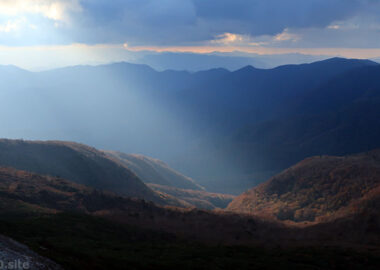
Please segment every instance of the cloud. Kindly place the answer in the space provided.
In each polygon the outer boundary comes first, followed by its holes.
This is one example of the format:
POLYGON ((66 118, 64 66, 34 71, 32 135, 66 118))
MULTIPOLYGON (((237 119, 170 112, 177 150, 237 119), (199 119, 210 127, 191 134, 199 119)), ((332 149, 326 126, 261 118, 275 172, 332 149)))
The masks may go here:
MULTIPOLYGON (((0 22, 6 30, 6 23, 22 16, 27 19, 28 23, 35 26, 34 32, 30 33, 26 31, 18 36, 0 38, 0 44, 6 45, 53 44, 69 44, 73 43, 96 44, 106 43, 127 44, 130 49, 136 46, 184 46, 219 45, 270 46, 303 46, 310 36, 307 31, 314 32, 315 36, 311 37, 312 41, 317 41, 316 46, 323 42, 332 43, 324 38, 334 39, 339 42, 331 33, 345 31, 344 35, 350 35, 349 31, 357 31, 353 29, 348 29, 348 22, 356 18, 367 18, 375 21, 361 24, 361 29, 378 24, 380 8, 380 1, 374 0, 111 0, 0 0, 0 16, 6 15, 6 20, 0 22)), ((370 35, 376 34, 376 27, 372 27, 370 35)), ((343 37, 340 32, 337 36, 343 37)))
POLYGON ((73 26, 71 18, 82 10, 79 0, 0 0, 0 45, 17 46, 37 45, 56 44, 63 44, 71 42, 71 32, 75 31, 76 25, 73 26))
POLYGON ((292 33, 289 32, 289 29, 286 28, 283 32, 274 36, 274 41, 280 42, 285 41, 289 41, 296 42, 302 38, 299 35, 292 33))
POLYGON ((211 41, 211 43, 222 44, 226 45, 230 44, 239 43, 243 42, 245 39, 242 35, 230 33, 226 33, 216 36, 216 39, 211 41))
POLYGON ((332 24, 327 27, 329 29, 333 29, 337 30, 341 28, 342 27, 338 24, 332 24))
POLYGON ((78 0, 0 0, 0 14, 10 16, 18 16, 28 14, 39 14, 47 18, 54 20, 64 20, 67 16, 67 12, 72 11, 80 11, 80 6, 78 0))
MULTIPOLYGON (((77 42, 100 43, 107 42, 128 42, 129 46, 144 45, 178 45, 209 41, 229 33, 235 35, 256 37, 266 35, 290 38, 287 33, 281 34, 287 29, 316 28, 324 29, 338 21, 344 21, 356 16, 371 13, 375 16, 373 11, 374 7, 378 8, 377 1, 371 0, 179 0, 91 0, 82 0, 80 3, 83 10, 82 14, 77 14, 76 21, 77 31, 73 31, 73 39, 77 42)), ((221 38, 220 42, 229 41, 221 38)))
POLYGON ((19 29, 21 24, 26 20, 22 19, 19 19, 17 20, 9 20, 6 22, 2 24, 0 24, 0 32, 4 32, 7 33, 15 31, 19 29))

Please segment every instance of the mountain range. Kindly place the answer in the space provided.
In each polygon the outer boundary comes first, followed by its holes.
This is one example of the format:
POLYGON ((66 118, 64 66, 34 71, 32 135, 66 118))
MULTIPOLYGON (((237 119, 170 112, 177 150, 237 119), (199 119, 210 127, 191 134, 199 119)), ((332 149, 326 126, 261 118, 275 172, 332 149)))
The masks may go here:
MULTIPOLYGON (((4 127, 2 136, 13 138, 0 140, 0 233, 25 245, 36 253, 68 269, 122 269, 126 266, 132 269, 177 269, 185 264, 190 269, 250 269, 255 268, 288 269, 379 269, 380 217, 380 146, 380 66, 373 61, 335 58, 309 64, 281 66, 273 69, 260 69, 249 66, 232 72, 221 68, 192 73, 170 70, 159 72, 145 65, 122 63, 99 66, 78 66, 36 73, 29 72, 10 66, 0 68, 1 101, 0 118, 4 127)), ((9 238, 0 236, 0 246, 6 244, 9 238)))
POLYGON ((245 66, 250 65, 260 68, 271 68, 286 64, 296 64, 310 62, 328 58, 328 57, 322 55, 318 56, 301 54, 297 53, 289 54, 262 55, 237 51, 220 53, 216 52, 200 54, 194 53, 184 53, 164 52, 160 53, 144 52, 133 52, 138 57, 135 57, 134 62, 147 64, 157 70, 184 70, 196 72, 197 71, 205 70, 222 67, 231 70, 237 70, 245 66))
POLYGON ((156 157, 166 162, 171 167, 194 179, 209 191, 238 194, 272 176, 304 158, 318 154, 344 155, 380 147, 378 118, 379 88, 377 81, 380 72, 378 63, 367 60, 334 58, 309 64, 280 66, 272 69, 259 69, 249 66, 232 72, 224 69, 214 69, 194 73, 170 70, 158 72, 148 66, 125 63, 121 63, 99 66, 77 66, 36 73, 29 72, 12 67, 3 67, 0 73, 3 105, 0 109, 0 118, 5 128, 2 137, 31 139, 77 141, 101 148, 156 157))

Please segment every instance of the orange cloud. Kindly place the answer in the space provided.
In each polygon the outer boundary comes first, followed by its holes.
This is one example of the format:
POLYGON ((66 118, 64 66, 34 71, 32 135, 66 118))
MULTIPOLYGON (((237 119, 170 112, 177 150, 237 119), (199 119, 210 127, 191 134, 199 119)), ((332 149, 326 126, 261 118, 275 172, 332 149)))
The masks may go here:
POLYGON ((230 33, 225 33, 221 35, 219 35, 215 38, 217 39, 211 41, 211 43, 222 44, 231 44, 241 42, 245 39, 244 38, 242 35, 230 33))

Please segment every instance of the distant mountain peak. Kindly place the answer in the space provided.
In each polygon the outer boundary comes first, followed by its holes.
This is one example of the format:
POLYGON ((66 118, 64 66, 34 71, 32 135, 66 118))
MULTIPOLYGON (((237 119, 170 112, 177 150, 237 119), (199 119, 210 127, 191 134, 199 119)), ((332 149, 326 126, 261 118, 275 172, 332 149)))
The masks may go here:
POLYGON ((256 68, 251 65, 248 65, 244 67, 235 71, 236 72, 251 72, 259 70, 259 69, 256 68))
POLYGON ((330 64, 334 63, 336 64, 355 63, 361 63, 369 65, 379 65, 379 64, 373 61, 366 59, 345 58, 339 57, 334 57, 332 58, 331 58, 315 62, 311 63, 311 65, 314 64, 323 63, 330 64))

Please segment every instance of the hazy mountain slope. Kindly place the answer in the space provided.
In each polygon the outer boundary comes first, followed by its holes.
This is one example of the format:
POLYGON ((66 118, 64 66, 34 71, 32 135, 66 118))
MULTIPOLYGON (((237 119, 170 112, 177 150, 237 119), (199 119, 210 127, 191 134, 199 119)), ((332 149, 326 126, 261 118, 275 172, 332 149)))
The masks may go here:
POLYGON ((171 164, 197 179, 210 190, 218 192, 229 192, 231 187, 223 182, 233 181, 235 186, 239 186, 241 191, 264 180, 308 156, 319 154, 346 154, 369 150, 380 146, 378 124, 379 114, 377 102, 372 95, 377 92, 372 88, 371 96, 367 95, 369 89, 373 86, 379 76, 375 74, 378 65, 369 61, 351 60, 335 58, 310 64, 285 66, 269 70, 262 70, 248 67, 224 76, 217 81, 206 83, 199 88, 181 92, 187 105, 199 114, 199 119, 206 122, 205 130, 212 129, 217 130, 195 148, 187 152, 186 156, 180 157, 171 164), (360 82, 369 78, 371 83, 363 84, 362 92, 358 91, 358 98, 347 99, 347 103, 331 103, 332 111, 327 111, 325 106, 318 105, 329 99, 331 95, 348 96, 345 91, 349 92, 352 87, 360 86, 360 82), (329 81, 338 81, 346 87, 336 87, 329 81), (215 156, 205 154, 199 155, 202 148, 215 156), (366 75, 367 70, 374 71, 366 75), (346 82, 358 81, 352 84, 346 82), (208 164, 206 168, 202 164, 208 164), (229 175, 232 171, 235 175, 229 175))
POLYGON ((341 155, 364 151, 380 147, 380 117, 380 100, 373 99, 371 100, 365 100, 356 102, 342 110, 309 115, 303 115, 269 121, 249 127, 240 130, 230 142, 232 143, 235 151, 240 154, 242 162, 246 162, 244 166, 249 166, 253 164, 257 170, 281 170, 308 156, 325 154, 336 155, 341 155))
POLYGON ((11 90, 12 89, 27 88, 30 84, 34 75, 33 73, 22 69, 12 65, 0 65, 0 87, 1 85, 3 91, 11 90))
POLYGON ((306 221, 316 221, 327 220, 340 217, 344 212, 346 217, 350 214, 357 214, 367 210, 363 208, 359 211, 358 204, 372 196, 374 191, 377 195, 380 185, 380 149, 370 152, 349 156, 338 157, 330 156, 322 156, 309 158, 275 176, 266 182, 240 195, 228 206, 228 210, 244 212, 271 217, 281 220, 306 221))
POLYGON ((309 92, 303 94, 297 102, 293 109, 294 113, 309 113, 307 114, 323 111, 330 111, 343 108, 350 104, 359 100, 366 100, 379 97, 380 81, 379 82, 380 67, 378 64, 373 66, 367 66, 359 68, 356 68, 340 74, 321 84, 316 88, 309 92))
POLYGON ((146 156, 134 154, 125 154, 120 152, 110 151, 104 151, 108 156, 115 159, 132 171, 145 183, 156 184, 185 189, 204 190, 204 188, 196 183, 193 179, 185 176, 169 167, 169 166, 160 160, 151 158, 146 156))
POLYGON ((11 167, 22 170, 43 174, 62 177, 78 183, 101 189, 112 191, 127 196, 141 198, 159 203, 164 203, 164 199, 160 198, 157 194, 148 188, 134 173, 110 159, 102 152, 90 147, 80 144, 68 142, 49 141, 45 142, 39 141, 5 140, 0 140, 0 166, 5 167, 11 167))
POLYGON ((379 81, 380 71, 379 67, 363 67, 338 76, 316 89, 302 96, 293 102, 293 106, 289 106, 289 116, 280 116, 275 119, 247 126, 239 130, 227 143, 231 143, 236 155, 241 157, 241 162, 247 162, 244 166, 255 166, 256 170, 281 170, 309 156, 325 154, 336 155, 342 155, 364 151, 380 147, 380 79, 379 81))
POLYGON ((154 184, 147 184, 151 189, 156 191, 160 191, 182 200, 198 208, 211 210, 217 208, 225 208, 233 200, 235 196, 224 194, 205 192, 207 191, 200 190, 182 189, 164 185, 154 184))
POLYGON ((294 100, 305 95, 327 81, 350 70, 370 66, 377 66, 378 64, 374 62, 366 60, 358 60, 338 58, 334 58, 309 64, 281 66, 273 69, 258 69, 251 66, 248 66, 220 77, 216 80, 211 80, 198 85, 188 87, 187 91, 181 91, 180 100, 195 110, 200 115, 204 115, 202 121, 207 120, 214 125, 216 124, 226 129, 237 127, 246 123, 260 121, 283 115, 284 111, 287 111, 289 105, 293 105, 294 100))

